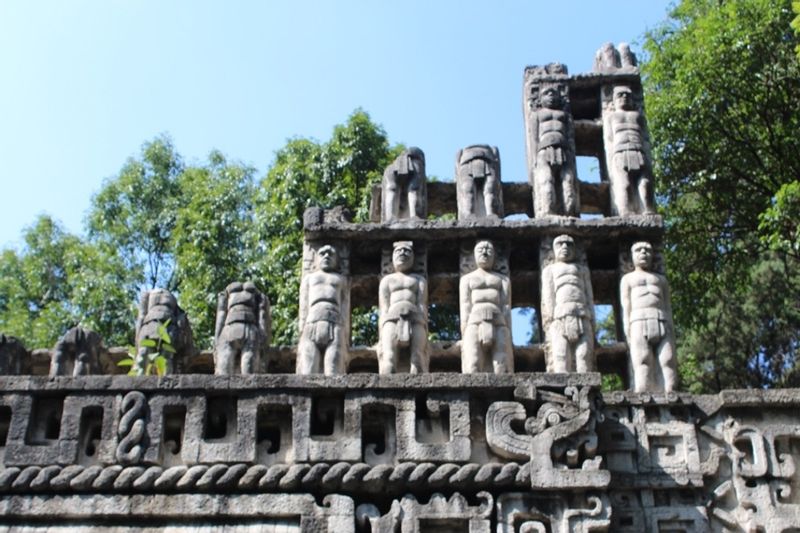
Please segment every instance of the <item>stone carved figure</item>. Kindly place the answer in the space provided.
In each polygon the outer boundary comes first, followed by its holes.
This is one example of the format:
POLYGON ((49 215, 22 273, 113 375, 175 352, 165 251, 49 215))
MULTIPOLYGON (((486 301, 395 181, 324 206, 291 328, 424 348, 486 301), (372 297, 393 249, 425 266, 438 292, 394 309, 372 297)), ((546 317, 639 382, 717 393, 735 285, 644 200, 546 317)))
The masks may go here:
POLYGON ((480 241, 475 245, 474 252, 477 269, 461 277, 459 289, 460 301, 460 317, 462 340, 462 373, 486 372, 490 367, 494 373, 512 373, 514 369, 513 348, 510 330, 511 320, 511 289, 509 277, 493 270, 497 254, 493 243, 489 241, 480 241))
POLYGON ((589 270, 577 260, 577 252, 574 240, 569 235, 562 235, 555 238, 553 242, 554 262, 542 269, 541 312, 547 343, 547 372, 589 372, 595 370, 594 341, 594 316, 593 295, 589 270))
POLYGON ((471 145, 459 151, 456 158, 456 174, 458 215, 458 219, 475 218, 502 218, 503 214, 502 191, 500 173, 500 162, 498 148, 486 145, 471 145))
POLYGON ((627 86, 616 86, 613 90, 612 100, 604 114, 604 133, 612 196, 612 213, 621 216, 633 214, 654 214, 653 175, 648 153, 643 115, 636 104, 632 89, 627 86))
POLYGON ((419 148, 413 147, 403 152, 385 169, 382 186, 383 222, 387 222, 401 219, 424 219, 427 215, 427 201, 424 153, 419 148))
POLYGON ((654 255, 652 246, 647 242, 637 242, 630 249, 635 270, 622 276, 620 287, 620 298, 623 314, 623 326, 630 354, 633 391, 639 392, 669 392, 674 390, 677 384, 677 363, 669 289, 666 277, 654 271, 653 265, 654 255))
POLYGON ((612 43, 606 43, 596 52, 595 57, 593 71, 603 73, 628 72, 638 72, 638 61, 627 43, 620 43, 617 49, 612 43))
POLYGON ((324 245, 315 252, 315 271, 303 277, 300 290, 300 311, 299 324, 300 338, 297 350, 296 373, 301 374, 323 373, 327 375, 345 373, 348 337, 345 314, 349 307, 346 303, 348 298, 348 282, 345 276, 338 272, 340 265, 338 252, 334 246, 324 245))
POLYGON ((400 360, 401 351, 409 351, 409 372, 413 374, 428 372, 429 365, 427 339, 427 284, 424 276, 412 272, 415 260, 412 241, 398 241, 393 244, 392 262, 395 272, 382 277, 379 287, 379 327, 380 339, 379 362, 379 373, 384 374, 397 373, 400 360))
POLYGON ((259 371, 262 353, 271 340, 271 329, 270 306, 267 296, 260 292, 252 281, 230 283, 223 292, 219 293, 215 331, 214 354, 215 375, 228 375, 237 373, 237 369, 243 374, 253 374, 259 371))
MULTIPOLYGON (((534 192, 534 212, 537 217, 552 215, 579 216, 579 192, 575 166, 575 156, 572 144, 574 136, 573 125, 566 99, 564 86, 560 84, 547 83, 541 85, 539 90, 538 107, 529 113, 528 135, 529 139, 529 160, 532 167, 532 176, 534 192)), ((537 106, 534 101, 532 105, 537 106)))
POLYGON ((101 374, 100 356, 103 351, 102 339, 96 332, 77 326, 68 330, 59 340, 53 349, 49 374, 51 376, 67 375, 76 376, 101 374))
POLYGON ((174 295, 168 290, 161 288, 157 288, 146 292, 141 296, 136 324, 136 341, 137 353, 134 359, 134 365, 143 373, 147 364, 148 355, 155 349, 141 345, 143 339, 160 340, 159 326, 165 323, 172 345, 177 352, 168 357, 167 369, 168 373, 176 372, 193 349, 193 339, 191 327, 186 313, 180 308, 174 295))
POLYGON ((29 353, 20 340, 13 336, 0 333, 0 375, 19 375, 30 374, 32 370, 32 361, 29 353))

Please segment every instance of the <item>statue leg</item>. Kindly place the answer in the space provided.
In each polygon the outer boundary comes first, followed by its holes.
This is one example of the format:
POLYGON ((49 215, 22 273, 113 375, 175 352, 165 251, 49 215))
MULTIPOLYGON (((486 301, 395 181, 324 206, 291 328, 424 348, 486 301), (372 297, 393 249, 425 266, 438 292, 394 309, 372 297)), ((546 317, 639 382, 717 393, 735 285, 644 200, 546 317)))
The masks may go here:
POLYGON ((64 365, 64 361, 66 356, 64 348, 59 344, 54 351, 52 358, 51 363, 49 374, 52 378, 52 376, 64 375, 65 370, 64 365))
POLYGON ((320 358, 319 350, 314 342, 307 338, 305 330, 301 335, 297 350, 296 367, 296 374, 301 375, 307 375, 316 373, 320 373, 319 357, 320 358))
POLYGON ((640 205, 640 213, 651 214, 655 213, 652 186, 652 182, 646 173, 642 173, 639 177, 637 185, 637 192, 640 205))
POLYGON ((613 159, 611 177, 610 175, 612 198, 612 212, 620 216, 624 216, 631 214, 630 197, 629 199, 630 178, 626 169, 624 169, 620 160, 624 157, 620 155, 615 155, 613 159))
POLYGON ((140 347, 137 352, 132 368, 135 369, 138 375, 144 375, 146 370, 149 357, 149 349, 146 347, 140 347))
POLYGON ((457 188, 457 192, 461 201, 458 214, 459 218, 463 219, 471 217, 475 215, 475 204, 472 180, 466 183, 463 181, 458 184, 457 188))
POLYGON ((346 373, 345 364, 345 352, 343 349, 343 344, 341 338, 341 327, 336 325, 333 329, 333 340, 327 346, 324 352, 323 363, 325 375, 337 375, 346 373))
POLYGON ((483 196, 486 216, 493 218, 500 218, 500 213, 499 211, 500 203, 499 199, 500 195, 500 184, 496 179, 488 177, 484 185, 483 196))
POLYGON ((420 324, 413 324, 410 349, 410 367, 409 371, 411 374, 428 373, 429 369, 429 365, 427 347, 427 332, 424 326, 420 324))
POLYGON ((75 358, 75 365, 73 371, 73 376, 90 375, 89 366, 90 356, 88 352, 84 350, 77 354, 75 358))
POLYGON ((514 373, 513 345, 509 328, 505 326, 501 326, 495 328, 495 333, 496 337, 493 352, 493 369, 495 374, 514 373))
POLYGON ((385 322, 382 327, 380 334, 381 351, 379 357, 379 374, 392 374, 396 372, 397 354, 396 327, 396 323, 392 322, 385 322))
POLYGON ((479 361, 481 352, 477 332, 478 326, 474 324, 469 324, 465 329, 464 336, 462 340, 461 354, 462 362, 462 373, 467 374, 475 373, 480 371, 480 366, 479 361))
POLYGON ((547 371, 553 373, 565 373, 570 371, 568 362, 570 349, 568 341, 561 333, 559 325, 554 322, 548 329, 547 341, 549 349, 550 355, 547 367, 547 371))
POLYGON ((384 220, 388 221, 399 217, 399 196, 397 193, 397 188, 396 183, 387 182, 383 192, 386 196, 383 202, 384 206, 384 220))
POLYGON ((580 337, 575 347, 575 361, 576 371, 580 373, 591 372, 596 371, 596 359, 594 355, 594 341, 591 332, 591 325, 588 320, 584 319, 584 329, 585 333, 580 337))
POLYGON ((544 216, 552 214, 558 214, 555 199, 556 197, 554 187, 553 173, 549 164, 540 162, 538 167, 535 171, 534 176, 536 186, 534 191, 535 203, 535 217, 544 216))
POLYGON ((408 200, 409 214, 409 218, 423 218, 421 206, 422 202, 420 199, 419 190, 409 188, 407 196, 408 200))
POLYGON ((561 198, 563 203, 564 215, 576 217, 580 215, 579 196, 579 192, 577 180, 574 171, 566 165, 561 168, 561 198))
POLYGON ((215 371, 215 375, 232 375, 234 372, 234 362, 237 351, 230 342, 223 341, 220 347, 216 350, 214 355, 215 371))
POLYGON ((260 358, 259 357, 259 344, 257 340, 258 339, 248 338, 242 348, 240 360, 240 370, 242 375, 246 375, 255 374, 259 369, 260 358))
POLYGON ((661 339, 656 349, 656 354, 661 371, 663 382, 664 392, 671 392, 676 388, 678 380, 677 360, 674 349, 674 341, 670 334, 661 339))
POLYGON ((645 337, 643 327, 640 321, 633 321, 630 326, 630 337, 628 340, 628 346, 630 354, 634 382, 632 385, 634 392, 644 392, 653 391, 657 385, 653 379, 653 368, 654 358, 650 346, 645 337))

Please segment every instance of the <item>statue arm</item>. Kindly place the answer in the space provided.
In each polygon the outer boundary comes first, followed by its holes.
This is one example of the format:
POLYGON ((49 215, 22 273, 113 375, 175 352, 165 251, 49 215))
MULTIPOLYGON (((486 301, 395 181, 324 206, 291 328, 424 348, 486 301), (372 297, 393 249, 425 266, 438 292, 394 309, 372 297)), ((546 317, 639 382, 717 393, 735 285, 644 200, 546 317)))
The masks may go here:
POLYGON ((298 325, 299 333, 302 335, 308 313, 309 290, 308 275, 304 274, 301 281, 299 299, 299 316, 298 325))
POLYGON ((144 293, 140 299, 137 318, 135 326, 135 334, 137 338, 143 324, 145 316, 146 316, 148 311, 149 297, 149 291, 144 293))
POLYGON ((531 155, 535 166, 539 148, 539 139, 540 135, 539 130, 539 109, 534 108, 531 112, 530 128, 531 128, 529 137, 530 141, 531 155))
POLYGON ((671 302, 671 296, 668 282, 665 276, 659 274, 659 277, 663 287, 664 301, 664 312, 667 319, 667 326, 671 332, 674 328, 671 302))
POLYGON ((593 290, 591 280, 591 273, 588 267, 582 266, 581 271, 582 277, 584 282, 587 305, 589 309, 589 316, 591 323, 594 329, 596 319, 595 314, 593 290))
POLYGON ((390 286, 389 276, 385 276, 381 281, 379 287, 379 329, 383 324, 389 308, 391 291, 390 286))
POLYGON ((426 330, 428 325, 428 310, 427 303, 428 299, 427 284, 426 279, 422 276, 418 276, 419 280, 418 287, 418 306, 422 317, 425 323, 426 330))
POLYGON ((629 338, 631 306, 632 305, 631 298, 631 289, 629 281, 630 274, 626 274, 622 278, 620 285, 620 301, 622 309, 623 321, 623 330, 627 341, 629 338))
POLYGON ((265 340, 265 346, 270 346, 272 338, 271 325, 271 315, 270 302, 268 296, 262 293, 259 298, 259 308, 258 310, 259 326, 265 340))
POLYGON ((503 294, 501 295, 502 299, 502 308, 507 326, 510 330, 512 326, 511 317, 512 300, 511 291, 511 285, 509 277, 504 277, 502 284, 503 294))
POLYGON ((227 293, 224 291, 218 294, 218 298, 217 313, 215 326, 214 343, 216 345, 221 334, 227 313, 227 293))
POLYGON ((471 299, 468 275, 466 275, 461 277, 459 284, 460 314, 460 330, 463 339, 468 321, 469 316, 471 312, 471 299))
POLYGON ((555 292, 553 284, 552 271, 551 267, 544 267, 542 275, 541 300, 541 311, 542 323, 545 330, 549 328, 551 321, 552 323, 555 304, 555 292))

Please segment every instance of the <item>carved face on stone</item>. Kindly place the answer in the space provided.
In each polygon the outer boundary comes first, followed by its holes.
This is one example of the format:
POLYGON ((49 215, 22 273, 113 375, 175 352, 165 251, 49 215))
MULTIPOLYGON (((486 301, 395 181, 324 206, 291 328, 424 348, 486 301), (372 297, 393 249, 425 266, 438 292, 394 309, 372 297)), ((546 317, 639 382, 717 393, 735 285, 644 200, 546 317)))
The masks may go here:
POLYGON ((645 269, 651 268, 653 260, 653 249, 649 242, 636 242, 631 248, 632 261, 635 267, 645 269))
POLYGON ((613 96, 616 108, 626 110, 631 110, 635 109, 635 105, 632 90, 626 86, 619 86, 614 88, 613 96))
POLYGON ((475 245, 474 252, 475 261, 478 267, 484 270, 491 270, 494 265, 495 259, 495 249, 493 244, 489 241, 480 241, 475 245))
POLYGON ((392 261, 396 271, 401 272, 407 272, 411 270, 413 266, 414 260, 413 244, 407 240, 394 243, 392 261))
POLYGON ((576 251, 575 248, 575 243, 571 236, 566 235, 562 235, 553 240, 553 249, 556 260, 562 262, 570 262, 574 260, 576 251))
POLYGON ((325 245, 318 250, 316 256, 318 269, 327 272, 335 271, 338 267, 338 255, 336 249, 330 245, 325 245))
POLYGON ((560 91, 554 86, 547 86, 542 89, 541 94, 541 102, 543 107, 551 109, 559 109, 563 107, 563 103, 560 91))

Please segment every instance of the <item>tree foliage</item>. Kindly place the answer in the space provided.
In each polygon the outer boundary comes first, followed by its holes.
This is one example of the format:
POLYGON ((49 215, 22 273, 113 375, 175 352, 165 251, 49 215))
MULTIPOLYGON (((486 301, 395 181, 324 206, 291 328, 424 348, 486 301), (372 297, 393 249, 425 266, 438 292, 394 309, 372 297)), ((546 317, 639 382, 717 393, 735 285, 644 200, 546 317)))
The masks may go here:
POLYGON ((118 257, 107 253, 104 249, 66 232, 48 216, 42 216, 23 233, 25 245, 20 251, 4 250, 0 258, 0 331, 20 338, 32 347, 51 347, 66 330, 78 324, 96 331, 104 337, 107 343, 123 344, 129 341, 129 325, 133 319, 131 303, 133 299, 127 272, 118 257))
POLYGON ((682 0, 664 24, 647 34, 645 48, 648 55, 643 65, 646 101, 656 169, 667 228, 667 256, 677 327, 683 339, 679 347, 684 381, 694 390, 783 384, 797 365, 797 347, 800 340, 800 284, 797 252, 797 183, 800 169, 800 66, 795 50, 798 40, 790 26, 793 16, 789 0, 682 0))
MULTIPOLYGON (((302 254, 302 235, 303 213, 309 207, 329 208, 339 205, 347 206, 358 220, 366 220, 372 184, 379 182, 384 169, 402 150, 401 146, 390 146, 386 133, 363 110, 356 110, 343 125, 336 126, 329 141, 321 142, 305 138, 290 139, 276 154, 275 159, 258 189, 255 202, 253 233, 254 269, 267 281, 272 307, 273 340, 277 343, 289 344, 295 341, 297 333, 298 300, 302 254)), ((358 330, 360 325, 368 329, 374 325, 368 317, 354 317, 354 329, 358 330)))

